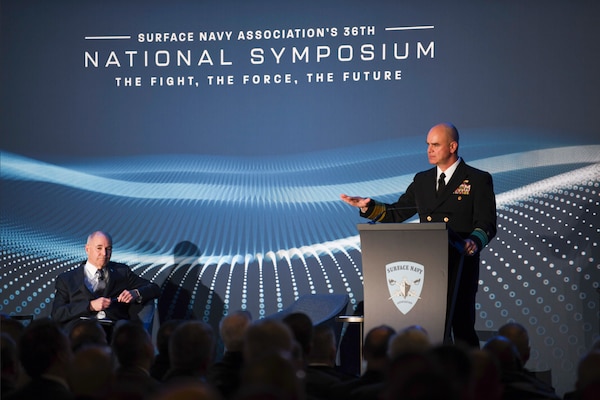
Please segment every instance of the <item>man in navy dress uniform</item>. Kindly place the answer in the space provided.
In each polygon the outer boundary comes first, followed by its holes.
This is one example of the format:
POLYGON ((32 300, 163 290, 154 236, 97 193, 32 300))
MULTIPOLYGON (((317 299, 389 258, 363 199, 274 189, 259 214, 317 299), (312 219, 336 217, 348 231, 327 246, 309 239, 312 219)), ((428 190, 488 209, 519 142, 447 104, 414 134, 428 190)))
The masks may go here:
MULTIPOLYGON (((403 222, 418 213, 420 222, 445 222, 452 232, 460 236, 464 244, 460 250, 453 246, 449 248, 448 281, 448 305, 450 306, 455 289, 456 280, 461 258, 463 259, 463 267, 457 292, 454 313, 451 323, 451 333, 456 343, 461 342, 479 348, 479 340, 475 331, 475 306, 479 275, 479 264, 480 252, 496 234, 496 205, 492 178, 490 174, 467 165, 458 155, 459 143, 459 133, 452 124, 442 123, 431 128, 427 136, 427 152, 429 163, 436 167, 416 174, 411 184, 395 203, 385 204, 373 199, 342 194, 341 199, 352 206, 360 208, 360 216, 379 222, 403 222)), ((446 332, 446 336, 450 336, 450 332, 446 332)))

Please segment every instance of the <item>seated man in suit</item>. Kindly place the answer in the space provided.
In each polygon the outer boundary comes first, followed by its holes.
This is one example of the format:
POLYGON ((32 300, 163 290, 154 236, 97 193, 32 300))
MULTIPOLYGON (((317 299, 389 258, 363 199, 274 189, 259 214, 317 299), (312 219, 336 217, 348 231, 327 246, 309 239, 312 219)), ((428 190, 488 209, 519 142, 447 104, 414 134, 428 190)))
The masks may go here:
POLYGON ((157 298, 160 294, 160 287, 156 284, 138 276, 126 265, 110 261, 112 250, 112 239, 110 235, 101 231, 97 231, 89 235, 85 249, 88 258, 86 262, 82 263, 79 267, 61 274, 57 277, 55 285, 55 297, 51 313, 52 318, 60 323, 65 330, 69 331, 74 324, 82 318, 94 318, 111 321, 126 320, 131 318, 129 309, 132 304, 145 302, 157 298))

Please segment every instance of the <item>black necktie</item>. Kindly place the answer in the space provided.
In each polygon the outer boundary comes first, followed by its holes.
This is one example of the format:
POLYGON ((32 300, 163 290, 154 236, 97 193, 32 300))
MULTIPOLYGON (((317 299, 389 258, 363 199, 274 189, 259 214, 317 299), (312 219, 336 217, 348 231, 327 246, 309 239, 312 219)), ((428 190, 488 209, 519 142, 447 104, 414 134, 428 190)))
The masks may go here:
POLYGON ((438 186, 437 193, 440 194, 444 189, 446 185, 445 182, 445 174, 443 173, 441 173, 439 178, 438 181, 438 186))

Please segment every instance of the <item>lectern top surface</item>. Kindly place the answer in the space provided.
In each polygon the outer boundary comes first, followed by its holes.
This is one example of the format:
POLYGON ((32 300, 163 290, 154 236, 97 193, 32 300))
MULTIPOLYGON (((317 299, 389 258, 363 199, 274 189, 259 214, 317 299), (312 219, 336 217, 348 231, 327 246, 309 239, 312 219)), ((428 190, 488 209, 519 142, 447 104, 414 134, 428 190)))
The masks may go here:
POLYGON ((420 230, 446 230, 447 228, 446 223, 430 222, 432 223, 369 223, 357 224, 358 230, 361 231, 386 231, 401 230, 405 231, 407 230, 411 231, 420 230))

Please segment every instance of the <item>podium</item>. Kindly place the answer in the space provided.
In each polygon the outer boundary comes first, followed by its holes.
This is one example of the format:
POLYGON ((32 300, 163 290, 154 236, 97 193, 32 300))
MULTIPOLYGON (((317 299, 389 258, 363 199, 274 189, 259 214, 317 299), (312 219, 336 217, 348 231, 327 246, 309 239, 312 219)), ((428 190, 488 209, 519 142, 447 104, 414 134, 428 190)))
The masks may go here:
POLYGON ((393 223, 371 224, 358 224, 361 242, 363 273, 364 301, 364 321, 363 332, 368 333, 371 329, 380 325, 388 325, 397 330, 413 325, 420 325, 428 331, 432 343, 443 343, 446 321, 448 282, 448 252, 449 234, 445 223, 393 223))

